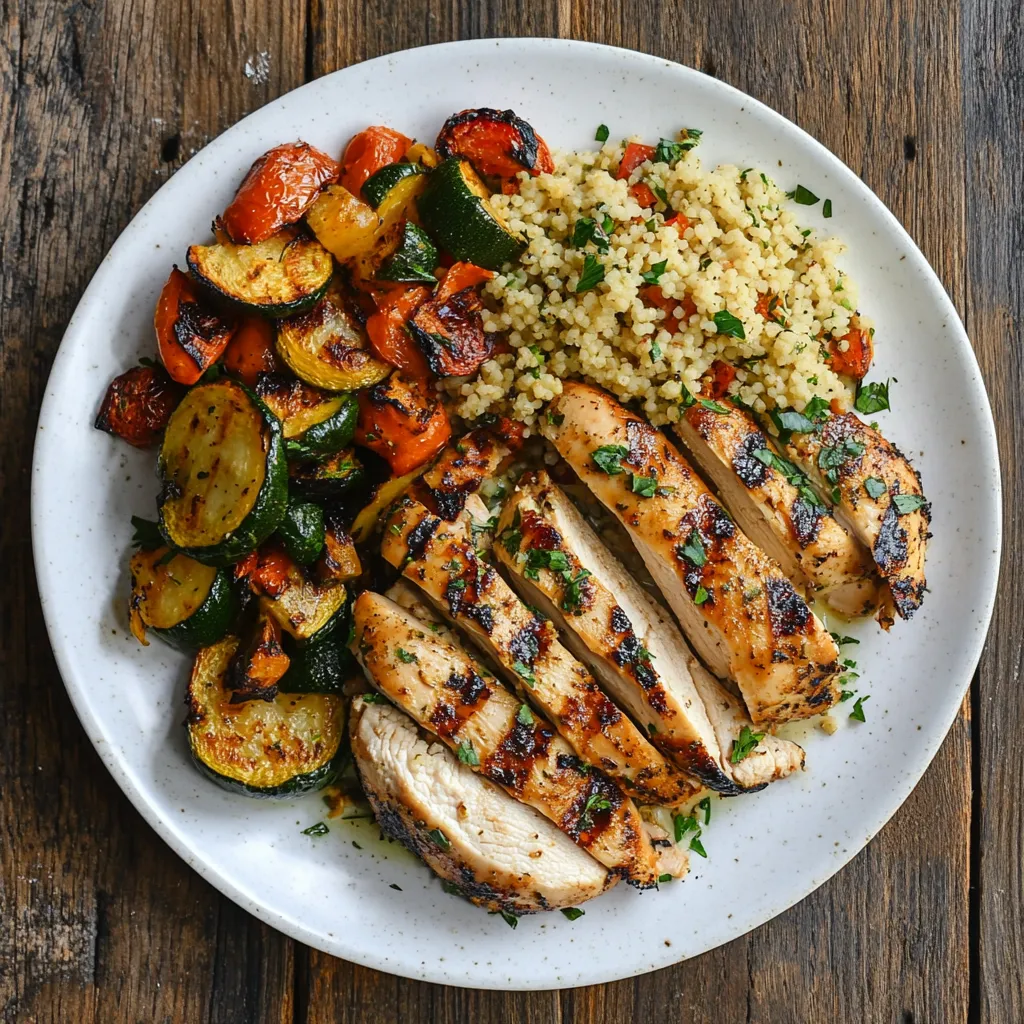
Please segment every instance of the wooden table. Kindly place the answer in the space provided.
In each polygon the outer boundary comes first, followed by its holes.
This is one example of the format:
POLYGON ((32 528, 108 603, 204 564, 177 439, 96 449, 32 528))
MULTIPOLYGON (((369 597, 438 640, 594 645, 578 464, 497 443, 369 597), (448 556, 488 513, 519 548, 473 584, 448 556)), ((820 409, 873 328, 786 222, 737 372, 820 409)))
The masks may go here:
POLYGON ((0 479, 2 598, 0 621, 0 1012, 3 1021, 325 1022, 330 1021, 685 1021, 1017 1022, 1024 1020, 1021 810, 1024 596, 1015 568, 1024 542, 1024 480, 1014 457, 1024 454, 1021 249, 1024 236, 1024 37, 1015 0, 799 0, 746 0, 501 2, 497 0, 310 0, 305 4, 246 0, 8 1, 0 44, 0 479), (800 905, 755 932, 702 957, 636 980, 560 993, 506 994, 412 983, 338 961, 291 941, 242 912, 178 860, 143 822, 110 779, 71 711, 44 633, 30 558, 28 490, 32 436, 47 373, 70 314, 104 253, 142 204, 188 157, 245 114, 319 74, 380 54, 440 40, 499 35, 566 36, 637 48, 693 66, 747 91, 800 124, 856 170, 917 239, 962 314, 989 384, 1004 459, 1007 557, 992 634, 968 700, 923 782, 887 827, 851 864, 800 905))

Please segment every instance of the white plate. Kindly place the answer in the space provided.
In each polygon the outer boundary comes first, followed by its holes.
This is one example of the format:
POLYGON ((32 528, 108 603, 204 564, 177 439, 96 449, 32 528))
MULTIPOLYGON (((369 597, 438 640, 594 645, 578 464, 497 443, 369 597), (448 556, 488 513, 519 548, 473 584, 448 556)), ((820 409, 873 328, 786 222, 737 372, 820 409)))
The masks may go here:
POLYGON ((244 908, 298 940, 365 965, 414 978, 465 986, 537 990, 603 982, 652 970, 711 949, 754 928, 803 898, 855 855, 893 814, 930 763, 955 715, 980 654, 995 591, 1000 536, 998 464, 990 409, 971 346, 939 281, 895 218, 849 169, 797 127, 752 99, 693 70, 634 52, 565 41, 503 40, 449 44, 399 53, 337 72, 284 96, 228 130, 179 170, 134 219, 99 267, 67 330, 49 379, 36 442, 32 492, 34 556, 49 636, 74 706, 105 764, 144 817, 187 862, 244 908), (291 803, 261 802, 225 794, 199 776, 189 764, 181 721, 186 660, 157 643, 144 650, 127 634, 124 607, 130 514, 154 514, 154 454, 139 453, 91 427, 108 379, 153 351, 152 309, 172 261, 183 262, 187 244, 203 237, 253 159, 271 146, 300 137, 333 153, 366 124, 385 123, 429 141, 450 112, 481 105, 514 108, 557 148, 587 147, 601 121, 618 137, 634 131, 652 140, 684 126, 703 128, 702 158, 764 168, 789 188, 799 182, 832 201, 835 216, 825 226, 818 207, 802 211, 806 223, 831 228, 851 245, 842 263, 861 285, 862 308, 878 324, 876 378, 894 377, 893 412, 882 415, 884 432, 913 457, 934 507, 934 537, 928 554, 929 595, 920 614, 885 636, 871 624, 857 629, 867 724, 847 723, 833 738, 805 726, 808 771, 755 796, 716 803, 716 817, 704 837, 708 855, 685 882, 641 895, 621 884, 572 923, 559 914, 522 919, 517 930, 445 893, 427 869, 401 850, 377 842, 373 827, 338 823, 321 839, 300 832, 325 816, 317 796, 291 803))

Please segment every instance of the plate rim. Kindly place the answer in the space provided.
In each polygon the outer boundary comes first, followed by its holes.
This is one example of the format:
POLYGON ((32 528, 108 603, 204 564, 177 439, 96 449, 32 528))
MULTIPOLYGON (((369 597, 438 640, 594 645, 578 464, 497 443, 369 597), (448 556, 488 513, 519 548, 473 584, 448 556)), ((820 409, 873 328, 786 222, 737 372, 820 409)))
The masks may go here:
MULTIPOLYGON (((57 397, 50 384, 58 375, 83 314, 101 289, 103 267, 135 242, 133 228, 183 168, 214 146, 225 146, 250 121, 285 99, 355 68, 382 65, 425 51, 468 51, 490 47, 566 50, 624 56, 637 63, 671 69, 684 77, 697 76, 760 116, 784 125, 786 131, 795 132, 834 167, 839 178, 880 214, 894 240, 909 248, 926 272, 924 279, 951 324, 952 330, 976 376, 972 382, 984 404, 978 441, 994 473, 994 530, 990 537, 992 548, 992 585, 988 587, 979 627, 968 640, 970 670, 958 687, 940 737, 917 756, 920 764, 889 789, 861 844, 851 844, 851 851, 835 858, 826 874, 798 886, 769 916, 706 948, 705 953, 747 934, 791 909, 840 871, 870 843, 904 803, 930 767, 955 720, 981 658, 991 624, 1002 561, 1003 499, 1002 471, 991 402, 974 348, 959 314, 937 273, 897 217, 845 162, 796 123, 741 89, 679 62, 637 50, 572 39, 518 36, 450 41, 402 49, 348 65, 283 93, 235 122, 199 150, 140 207, 99 262, 69 320, 47 377, 33 444, 30 497, 32 553, 37 587, 50 647, 73 708, 103 764, 142 818, 171 849, 206 881, 262 922, 309 946, 371 968, 411 979, 466 988, 478 987, 433 964, 397 964, 356 947, 338 953, 337 935, 333 950, 325 936, 253 899, 210 859, 195 854, 190 842, 171 820, 159 817, 142 781, 105 734, 102 717, 94 713, 85 699, 85 689, 75 675, 56 622, 52 622, 47 595, 56 581, 51 579, 42 549, 41 499, 42 481, 41 465, 47 449, 46 425, 57 397)), ((680 956, 667 956, 654 963, 572 982, 534 984, 527 977, 510 984, 497 980, 487 987, 507 991, 552 990, 626 979, 681 962, 680 956)))

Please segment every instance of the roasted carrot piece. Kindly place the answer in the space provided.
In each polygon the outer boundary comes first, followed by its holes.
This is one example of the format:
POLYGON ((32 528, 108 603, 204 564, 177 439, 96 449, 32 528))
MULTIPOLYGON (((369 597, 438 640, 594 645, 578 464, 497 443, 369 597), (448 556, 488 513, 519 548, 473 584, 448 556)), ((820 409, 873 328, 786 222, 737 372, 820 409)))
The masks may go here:
POLYGON ((270 322, 262 317, 247 317, 241 321, 225 351, 223 359, 224 367, 249 387, 255 387, 260 374, 277 372, 278 366, 274 342, 274 331, 270 322))
POLYGON ((625 150, 616 175, 617 179, 622 180, 627 179, 640 164, 653 159, 655 152, 655 147, 645 145, 638 143, 629 143, 625 150))
POLYGON ((708 388, 712 398, 717 399, 724 397, 728 394, 729 388, 736 377, 736 369, 731 365, 721 360, 715 359, 709 369, 708 388))
POLYGON ((255 631, 244 647, 240 648, 233 659, 229 671, 229 679, 232 692, 231 703, 235 704, 251 700, 273 700, 278 692, 277 684, 289 668, 290 660, 281 643, 281 629, 275 619, 265 615, 258 622, 255 631))
POLYGON ((830 338, 828 361, 834 372, 859 380, 866 376, 873 360, 873 343, 870 332, 861 328, 854 319, 848 333, 840 339, 830 338), (849 344, 844 352, 839 344, 844 341, 849 344))
POLYGON ((194 281, 175 267, 161 292, 154 316, 154 323, 160 359, 171 378, 185 385, 195 384, 206 370, 222 355, 234 332, 235 324, 204 301, 194 281))
POLYGON ((396 476, 402 476, 428 461, 442 449, 451 436, 451 427, 446 413, 432 386, 423 380, 411 380, 396 371, 385 381, 359 393, 360 412, 355 439, 357 443, 382 456, 388 463, 396 476))
POLYGON ((145 448, 156 443, 184 392, 160 366, 137 366, 116 377, 109 385, 95 424, 96 428, 121 438, 136 447, 145 448))
POLYGON ((367 336, 373 349, 381 359, 415 378, 427 377, 430 371, 424 356, 411 337, 407 327, 408 321, 419 306, 430 298, 431 290, 423 285, 383 292, 377 298, 377 311, 370 316, 366 323, 367 336))
POLYGON ((298 221, 315 200, 323 186, 337 180, 341 170, 338 163, 327 155, 304 142, 294 142, 275 147, 256 160, 243 180, 222 218, 224 227, 233 242, 240 244, 256 244, 268 238, 282 227, 298 221))
POLYGON ((554 171, 554 164, 547 144, 535 131, 530 124, 510 110, 503 111, 485 107, 464 110, 448 118, 442 128, 436 143, 437 154, 446 159, 455 156, 468 160, 480 174, 508 179, 525 170, 534 176, 554 171))
POLYGON ((396 131, 384 126, 371 126, 353 137, 346 148, 342 161, 341 185, 354 196, 359 196, 363 185, 372 174, 389 164, 400 161, 410 147, 413 140, 396 131))

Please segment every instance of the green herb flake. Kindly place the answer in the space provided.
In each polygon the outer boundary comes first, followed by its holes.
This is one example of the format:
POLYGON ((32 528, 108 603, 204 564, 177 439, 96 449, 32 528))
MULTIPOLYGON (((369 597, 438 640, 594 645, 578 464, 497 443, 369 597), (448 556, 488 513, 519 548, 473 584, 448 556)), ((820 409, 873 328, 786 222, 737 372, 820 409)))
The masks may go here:
POLYGON ((699 584, 695 592, 694 599, 694 603, 699 606, 706 602, 710 597, 709 593, 703 585, 699 584))
POLYGON ((669 873, 664 873, 659 875, 657 880, 659 884, 671 882, 673 880, 673 876, 669 873))
POLYGON ((855 693, 853 690, 841 690, 839 701, 844 702, 854 697, 855 693))
POLYGON ((410 653, 399 647, 396 650, 396 655, 401 662, 405 664, 409 664, 419 661, 416 655, 410 653))
POLYGON ((828 198, 824 201, 823 210, 823 217, 828 219, 832 217, 832 202, 830 198, 828 198))
POLYGON ((535 723, 535 718, 531 710, 527 704, 523 703, 519 707, 516 718, 518 723, 524 726, 533 726, 535 723))
POLYGON ((652 362, 656 362, 662 358, 663 352, 657 341, 652 341, 649 352, 650 358, 652 362))
POLYGON ((707 854, 699 836, 699 835, 692 838, 690 844, 690 850, 703 858, 707 859, 707 854))
POLYGON ((502 919, 514 930, 518 924, 518 916, 511 912, 503 910, 499 912, 502 919))
POLYGON ((730 410, 717 402, 713 400, 704 398, 698 398, 699 404, 710 411, 720 415, 729 415, 730 410))
POLYGON ((577 295, 593 288, 605 278, 605 267, 592 253, 586 253, 583 269, 574 290, 577 295))
POLYGON ((845 438, 836 444, 822 448, 818 455, 817 463, 827 481, 835 486, 839 483, 840 471, 845 465, 861 456, 865 450, 864 444, 851 438, 845 438))
POLYGON ((566 578, 566 583, 561 607, 566 612, 578 612, 581 608, 583 596, 582 587, 584 581, 592 575, 590 571, 584 568, 571 579, 566 578))
POLYGON ((928 503, 924 496, 912 494, 898 494, 893 496, 892 503, 899 515, 905 515, 920 510, 928 503))
POLYGON ((680 815, 673 815, 674 838, 677 845, 683 840, 687 832, 699 830, 697 819, 692 815, 680 815))
POLYGON ((745 332, 743 324, 737 317, 727 310, 720 310, 714 314, 713 320, 719 333, 727 336, 731 336, 741 340, 745 340, 745 332))
POLYGON ((859 639, 834 632, 830 632, 830 635, 838 647, 849 645, 859 645, 859 639))
POLYGON ((361 695, 361 699, 366 703, 373 704, 386 704, 391 703, 383 695, 376 692, 368 692, 361 695))
POLYGON ((707 796, 700 800, 698 806, 704 813, 704 825, 707 826, 710 824, 712 813, 712 804, 710 796, 707 796))
POLYGON ((524 681, 530 688, 534 687, 536 683, 536 679, 529 666, 520 661, 516 661, 513 665, 513 669, 524 681))
POLYGON ((574 907, 570 907, 566 908, 561 908, 561 913, 570 921, 575 921, 586 914, 584 910, 574 907))
POLYGON ((564 422, 565 418, 564 414, 556 414, 548 411, 547 416, 547 421, 550 425, 561 426, 564 422))
POLYGON ((685 543, 682 547, 681 552, 682 556, 688 560, 697 568, 703 567, 707 561, 706 553, 701 536, 695 528, 691 530, 685 543))
POLYGON ((471 766, 479 766, 480 761, 471 742, 465 741, 459 743, 456 751, 459 761, 464 764, 471 766))
POLYGON ((320 821, 307 828, 302 830, 303 835, 313 836, 317 837, 325 835, 329 833, 329 827, 322 821, 320 821))
POLYGON ((652 217, 645 222, 645 230, 651 232, 655 231, 657 226, 656 219, 652 217))
POLYGON ((654 153, 653 162, 673 165, 683 156, 684 148, 682 144, 669 139, 663 138, 659 140, 654 153))
POLYGON ((451 849, 451 844, 448 838, 440 828, 434 828, 427 833, 429 837, 439 849, 446 852, 451 849))
POLYGON ((596 449, 591 456, 596 465, 608 475, 616 475, 623 472, 621 462, 628 454, 628 449, 621 445, 605 445, 596 449))
POLYGON ((608 140, 610 133, 608 126, 604 124, 600 124, 597 128, 595 134, 595 140, 603 144, 608 140))
POLYGON ((849 716, 850 718, 863 723, 866 721, 863 705, 864 702, 870 699, 870 695, 866 695, 857 699, 849 716))
POLYGON ((653 285, 658 284, 660 278, 665 272, 667 268, 667 259, 666 259, 652 265, 650 270, 646 271, 641 274, 641 278, 646 284, 653 285))
POLYGON ((889 390, 890 380, 883 382, 878 381, 859 385, 854 405, 858 412, 867 415, 890 409, 889 390))
POLYGON ((874 476, 864 479, 864 488, 869 497, 873 499, 877 499, 887 492, 887 488, 883 480, 874 476))
POLYGON ((758 744, 764 737, 764 732, 753 732, 748 725, 744 725, 738 738, 734 740, 730 758, 731 764, 738 764, 751 754, 758 744))
MULTIPOLYGON (((600 226, 594 219, 587 217, 581 217, 575 222, 572 239, 572 246, 577 249, 582 249, 592 241, 600 252, 607 252, 609 245, 608 231, 615 225, 607 215, 600 226), (605 224, 609 225, 606 229, 605 224)), ((593 259, 592 254, 588 254, 585 258, 585 269, 588 260, 593 259)), ((601 267, 601 275, 597 280, 603 279, 604 273, 601 267)), ((586 290, 577 286, 577 291, 586 290)))
POLYGON ((792 200, 799 205, 811 206, 819 203, 819 197, 802 185, 798 185, 794 191, 786 193, 787 198, 792 200))
POLYGON ((657 477, 645 477, 634 473, 632 476, 631 488, 632 492, 646 498, 650 498, 654 497, 657 489, 657 477))

